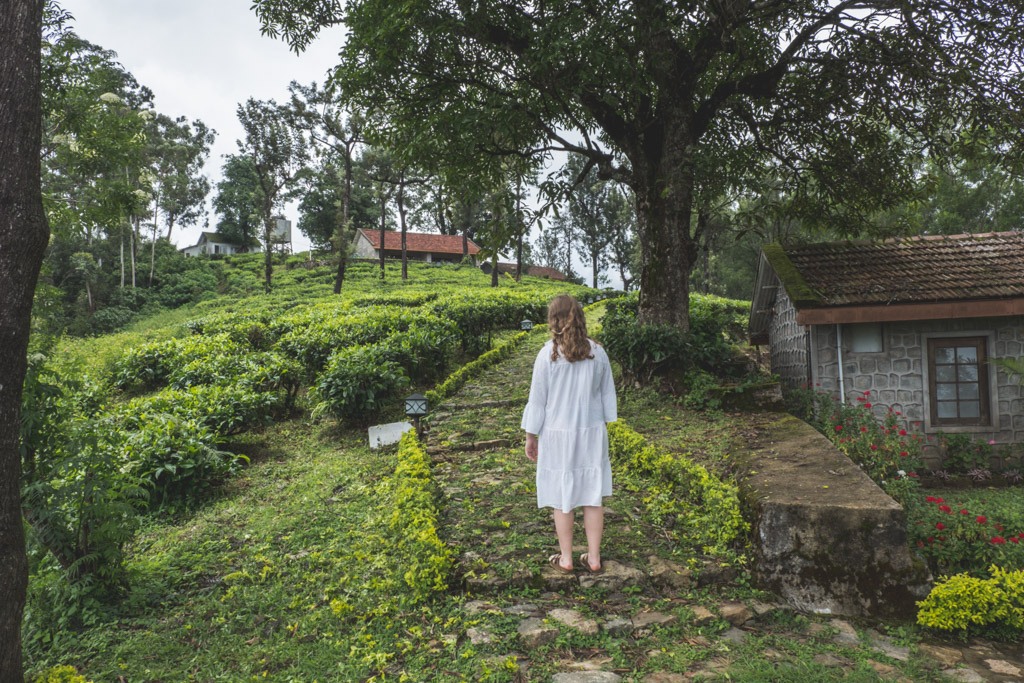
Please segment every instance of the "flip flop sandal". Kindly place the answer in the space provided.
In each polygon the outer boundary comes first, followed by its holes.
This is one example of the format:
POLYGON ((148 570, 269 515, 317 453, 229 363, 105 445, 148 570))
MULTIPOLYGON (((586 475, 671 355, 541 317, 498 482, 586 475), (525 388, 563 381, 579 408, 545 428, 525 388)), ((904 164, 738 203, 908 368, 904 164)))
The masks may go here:
POLYGON ((602 573, 604 569, 603 565, 594 570, 589 562, 587 553, 582 553, 579 559, 584 568, 588 573, 596 575, 602 573))
POLYGON ((548 564, 561 573, 570 574, 574 573, 574 568, 565 568, 560 563, 562 556, 559 552, 549 557, 548 564))

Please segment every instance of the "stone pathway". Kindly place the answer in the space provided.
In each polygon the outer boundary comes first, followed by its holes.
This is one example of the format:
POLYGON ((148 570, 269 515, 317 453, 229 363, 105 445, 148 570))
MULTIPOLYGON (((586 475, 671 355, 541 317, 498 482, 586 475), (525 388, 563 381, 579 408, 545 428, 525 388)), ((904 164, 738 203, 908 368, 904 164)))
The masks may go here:
MULTIPOLYGON (((863 680, 904 681, 1024 681, 1024 646, 977 642, 960 645, 898 642, 870 625, 797 614, 774 599, 735 582, 736 571, 708 561, 693 563, 640 515, 640 502, 619 491, 608 502, 605 542, 605 570, 597 576, 581 569, 568 575, 546 565, 547 556, 556 551, 550 513, 536 510, 532 463, 525 459, 519 421, 527 396, 533 359, 545 336, 538 330, 514 356, 471 383, 435 411, 428 428, 428 449, 435 462, 434 473, 443 493, 443 536, 459 552, 457 591, 462 591, 464 632, 445 634, 445 642, 470 644, 488 670, 515 669, 514 677, 496 680, 608 683, 619 681, 670 683, 695 680, 742 680, 745 670, 790 666, 821 673, 821 680, 840 680, 855 669, 863 680)), ((583 543, 582 528, 577 524, 577 542, 583 543)))

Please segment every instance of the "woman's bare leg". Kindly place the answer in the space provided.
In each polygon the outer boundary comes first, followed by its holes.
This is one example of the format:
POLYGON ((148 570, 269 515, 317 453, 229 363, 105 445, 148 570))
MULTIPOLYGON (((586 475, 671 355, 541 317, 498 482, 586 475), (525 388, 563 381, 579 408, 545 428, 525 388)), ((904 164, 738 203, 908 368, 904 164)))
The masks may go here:
POLYGON ((587 539, 587 560, 593 570, 600 569, 602 565, 601 554, 601 544, 604 526, 604 512, 602 506, 583 506, 583 513, 584 527, 587 539))
POLYGON ((572 548, 574 521, 574 512, 571 511, 567 513, 557 509, 553 509, 553 515, 555 528, 560 550, 561 558, 560 564, 564 569, 572 569, 572 548))

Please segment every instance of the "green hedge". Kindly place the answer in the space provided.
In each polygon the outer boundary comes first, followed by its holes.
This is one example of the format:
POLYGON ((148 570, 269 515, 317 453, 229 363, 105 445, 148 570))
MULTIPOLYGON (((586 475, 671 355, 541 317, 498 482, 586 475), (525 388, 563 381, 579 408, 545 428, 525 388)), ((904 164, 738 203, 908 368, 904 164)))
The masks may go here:
POLYGON ((393 475, 385 484, 392 499, 393 510, 388 523, 388 548, 381 549, 381 553, 388 557, 410 591, 412 602, 419 602, 447 589, 447 581, 453 567, 452 550, 438 537, 439 513, 436 486, 432 477, 430 459, 412 430, 404 434, 399 444, 397 465, 393 475))
POLYGON ((192 336, 145 344, 132 348, 125 352, 115 364, 113 375, 113 382, 115 386, 130 392, 138 393, 152 390, 164 385, 173 371, 193 361, 208 357, 215 354, 237 351, 239 346, 226 334, 218 334, 210 336, 192 336))
POLYGON ((426 392, 425 396, 431 404, 436 405, 456 392, 469 380, 479 375, 484 371, 499 362, 511 356, 521 342, 528 336, 530 332, 520 332, 508 340, 461 367, 446 378, 441 384, 426 392))
POLYGON ((644 438, 620 421, 608 425, 610 458, 620 484, 628 490, 641 494, 648 516, 682 544, 698 547, 708 554, 726 554, 749 530, 749 525, 744 520, 740 509, 737 486, 721 480, 682 453, 671 453, 657 446, 648 444, 644 438))
POLYGON ((970 633, 982 633, 1017 639, 1024 633, 1024 570, 1008 571, 994 566, 990 568, 991 578, 983 579, 962 574, 941 578, 924 601, 918 603, 920 608, 917 619, 920 625, 937 630, 970 633))

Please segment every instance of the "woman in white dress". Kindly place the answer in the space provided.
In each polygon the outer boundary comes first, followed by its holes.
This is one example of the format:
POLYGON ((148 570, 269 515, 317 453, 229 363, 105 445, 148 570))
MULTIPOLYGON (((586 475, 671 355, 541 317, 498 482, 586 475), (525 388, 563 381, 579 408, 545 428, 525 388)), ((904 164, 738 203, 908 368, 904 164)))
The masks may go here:
POLYGON ((551 338, 539 352, 534 365, 529 399, 522 418, 522 427, 526 432, 526 457, 537 463, 536 478, 538 508, 551 507, 560 551, 548 559, 552 566, 563 572, 573 572, 572 546, 575 508, 582 507, 588 551, 578 558, 586 571, 597 572, 602 570, 601 549, 604 521, 602 498, 612 494, 611 472, 606 424, 617 419, 616 395, 608 356, 601 346, 588 338, 582 306, 572 296, 562 295, 551 301, 548 308, 548 325, 551 338))

